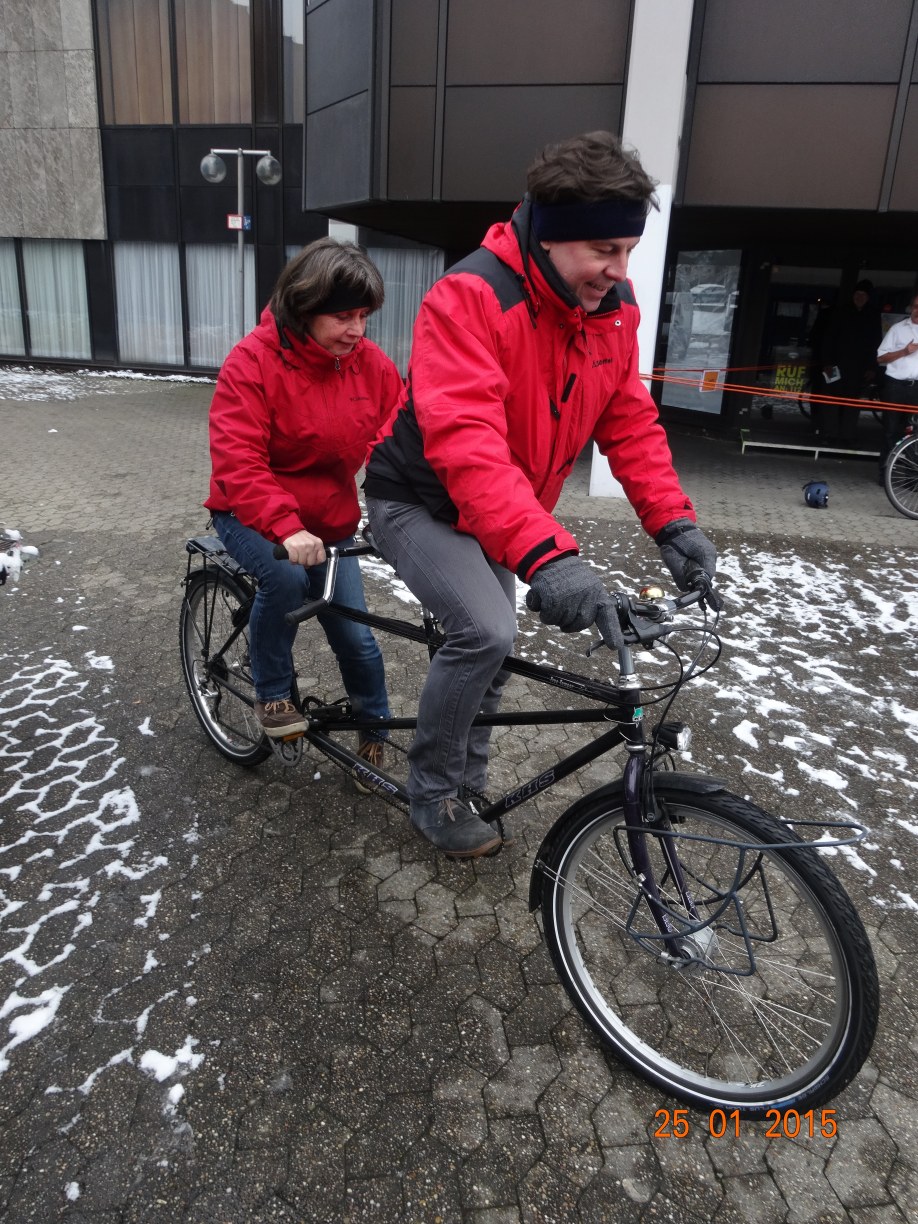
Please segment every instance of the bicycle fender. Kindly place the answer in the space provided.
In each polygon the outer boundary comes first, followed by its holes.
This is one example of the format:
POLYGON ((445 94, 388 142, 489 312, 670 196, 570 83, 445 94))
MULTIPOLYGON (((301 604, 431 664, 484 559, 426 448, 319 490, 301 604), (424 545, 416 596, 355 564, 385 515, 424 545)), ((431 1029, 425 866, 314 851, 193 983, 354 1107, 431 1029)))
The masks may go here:
MULTIPOLYGON (((585 805, 594 803, 597 798, 604 798, 619 806, 623 801, 624 783, 620 778, 596 789, 583 796, 562 813, 547 832, 535 857, 529 887, 528 911, 533 912, 539 907, 543 873, 543 863, 551 855, 554 845, 560 834, 572 822, 577 819, 585 805)), ((706 775, 663 770, 654 772, 654 793, 662 797, 673 792, 714 793, 728 789, 726 780, 706 775)))

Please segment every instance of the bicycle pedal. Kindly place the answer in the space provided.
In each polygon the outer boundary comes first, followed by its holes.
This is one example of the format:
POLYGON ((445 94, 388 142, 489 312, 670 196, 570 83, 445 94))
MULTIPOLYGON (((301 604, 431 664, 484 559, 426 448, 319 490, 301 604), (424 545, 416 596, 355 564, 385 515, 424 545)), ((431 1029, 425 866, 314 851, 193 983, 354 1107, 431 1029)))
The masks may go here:
POLYGON ((305 738, 302 733, 282 738, 272 738, 268 740, 274 753, 284 767, 290 767, 298 765, 302 758, 305 738))

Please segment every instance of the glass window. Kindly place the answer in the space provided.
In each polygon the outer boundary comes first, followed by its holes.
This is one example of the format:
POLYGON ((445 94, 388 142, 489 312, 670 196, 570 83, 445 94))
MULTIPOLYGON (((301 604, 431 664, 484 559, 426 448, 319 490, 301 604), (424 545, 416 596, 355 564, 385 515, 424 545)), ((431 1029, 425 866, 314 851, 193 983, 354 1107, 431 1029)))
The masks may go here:
POLYGON ((382 348, 398 367, 403 376, 406 372, 411 346, 414 321, 423 296, 444 270, 444 255, 441 250, 432 248, 369 248, 368 253, 382 275, 385 288, 385 302, 380 311, 370 317, 366 334, 382 348))
POLYGON ((99 70, 102 98, 103 121, 108 124, 168 124, 172 122, 172 110, 168 0, 97 0, 99 35, 99 70))
POLYGON ((204 124, 252 122, 249 0, 175 0, 177 77, 179 113, 179 122, 204 124))
POLYGON ((661 318, 664 375, 661 401, 663 405, 720 414, 737 303, 741 253, 737 250, 681 251, 671 271, 671 287, 665 296, 661 318))
POLYGON ((21 314, 21 307, 14 241, 10 239, 0 240, 0 353, 11 355, 25 355, 25 348, 21 314))
POLYGON ((301 0, 283 0, 283 71, 284 123, 301 124, 305 122, 305 57, 304 34, 304 6, 301 0))
POLYGON ((32 356, 90 359, 91 351, 84 259, 82 243, 77 241, 52 241, 24 239, 22 245, 32 356))
POLYGON ((119 355, 121 361, 176 365, 182 365, 184 361, 182 330, 179 253, 177 247, 164 244, 117 242, 113 244, 116 288, 119 355))
MULTIPOLYGON (((238 320, 240 296, 237 247, 225 245, 188 245, 185 249, 189 326, 190 365, 204 367, 219 367, 232 346, 241 338, 238 320)), ((254 248, 246 245, 244 258, 245 306, 244 333, 255 326, 254 248)))

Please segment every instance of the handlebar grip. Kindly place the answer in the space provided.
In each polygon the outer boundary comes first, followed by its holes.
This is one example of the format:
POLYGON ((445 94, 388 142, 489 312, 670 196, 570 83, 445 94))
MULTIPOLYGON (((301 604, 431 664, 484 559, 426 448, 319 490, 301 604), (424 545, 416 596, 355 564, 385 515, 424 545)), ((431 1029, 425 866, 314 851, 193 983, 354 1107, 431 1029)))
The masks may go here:
POLYGON ((702 590, 709 590, 712 584, 708 575, 702 568, 698 567, 688 572, 685 576, 686 584, 688 588, 702 590))
POLYGON ((294 626, 314 616, 326 606, 326 601, 322 599, 316 599, 308 602, 298 608, 286 613, 284 617, 285 621, 288 625, 294 626))
POLYGON ((273 552, 274 558, 279 561, 288 559, 288 554, 287 550, 283 544, 279 543, 274 545, 273 552))
POLYGON ((703 602, 716 612, 720 611, 724 605, 723 598, 715 591, 713 581, 709 575, 700 567, 689 572, 686 576, 686 582, 689 589, 700 592, 703 597, 703 602))

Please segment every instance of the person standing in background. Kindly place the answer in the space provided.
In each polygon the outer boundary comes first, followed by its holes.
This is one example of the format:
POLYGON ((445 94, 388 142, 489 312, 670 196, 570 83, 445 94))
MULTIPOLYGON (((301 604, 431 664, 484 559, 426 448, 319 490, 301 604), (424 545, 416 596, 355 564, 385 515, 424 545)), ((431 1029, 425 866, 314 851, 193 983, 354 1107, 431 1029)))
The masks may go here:
MULTIPOLYGON (((918 414, 918 295, 914 295, 909 306, 909 317, 891 326, 879 347, 876 360, 885 370, 886 375, 882 395, 882 400, 910 408, 918 414)), ((892 447, 905 433, 909 413, 887 409, 883 414, 883 442, 880 458, 879 483, 884 483, 886 460, 892 447)))
MULTIPOLYGON (((876 374, 877 350, 882 334, 879 312, 872 303, 873 283, 866 279, 858 282, 849 302, 839 304, 829 315, 822 338, 820 358, 824 377, 816 389, 819 393, 844 399, 859 399, 876 374)), ((856 439, 860 409, 849 405, 817 404, 817 429, 823 442, 834 441, 850 446, 856 439)))

